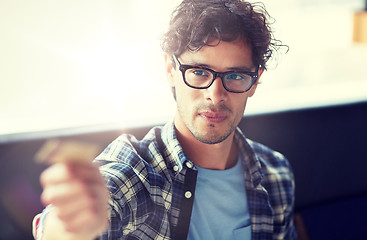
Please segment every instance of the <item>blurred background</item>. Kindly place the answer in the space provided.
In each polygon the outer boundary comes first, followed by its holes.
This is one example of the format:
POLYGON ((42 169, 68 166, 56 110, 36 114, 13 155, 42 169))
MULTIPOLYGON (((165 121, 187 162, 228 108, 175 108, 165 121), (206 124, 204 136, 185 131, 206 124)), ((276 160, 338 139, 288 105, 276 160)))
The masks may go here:
MULTIPOLYGON (((79 126, 129 126, 142 125, 165 121, 172 116, 174 105, 163 71, 163 59, 160 47, 160 38, 166 28, 171 11, 179 1, 166 0, 148 1, 80 1, 15 0, 0 2, 0 32, 1 36, 0 55, 0 135, 79 126), (166 107, 164 112, 159 108, 163 103, 166 107)), ((265 0, 264 2, 270 14, 275 20, 273 27, 277 38, 290 47, 289 53, 278 56, 278 63, 271 63, 268 71, 263 75, 262 84, 256 97, 252 99, 248 107, 248 114, 358 101, 366 99, 367 69, 364 61, 367 54, 367 45, 353 42, 353 14, 364 7, 364 0, 285 0, 275 1, 265 0)))
MULTIPOLYGON (((47 0, 1 0, 0 5, 0 154, 1 186, 0 190, 1 220, 0 239, 30 239, 30 218, 42 209, 39 199, 40 187, 38 183, 39 172, 45 167, 34 164, 33 155, 42 142, 49 137, 86 136, 104 144, 108 143, 118 133, 164 123, 173 116, 175 105, 164 74, 163 57, 160 46, 160 38, 166 29, 171 11, 181 1, 163 0, 148 1, 144 0, 78 0, 53 1, 47 0)), ((263 116, 278 116, 277 114, 301 111, 308 111, 334 109, 333 120, 351 112, 343 106, 365 106, 367 99, 367 43, 353 41, 354 15, 365 8, 365 0, 263 0, 268 12, 274 19, 273 27, 275 36, 290 47, 288 53, 281 54, 270 63, 268 71, 264 73, 256 94, 247 105, 246 114, 254 124, 263 116)), ((365 119, 367 112, 358 110, 350 119, 365 119)), ((350 124, 340 121, 338 130, 350 124)), ((301 202, 299 210, 309 205, 305 202, 301 202)), ((365 133, 364 125, 359 126, 353 125, 365 133)), ((350 140, 362 144, 360 137, 350 140)), ((275 139, 272 146, 282 148, 275 139)), ((320 118, 312 118, 315 124, 320 123, 320 118)), ((360 160, 367 160, 365 153, 360 160)), ((275 122, 269 119, 269 126, 275 122)))

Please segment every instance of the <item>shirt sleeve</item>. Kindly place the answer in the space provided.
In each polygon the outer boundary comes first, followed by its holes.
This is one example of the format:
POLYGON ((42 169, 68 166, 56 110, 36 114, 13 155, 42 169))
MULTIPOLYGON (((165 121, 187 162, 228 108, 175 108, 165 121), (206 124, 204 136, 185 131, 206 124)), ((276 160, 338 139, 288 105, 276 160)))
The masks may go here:
POLYGON ((49 205, 40 213, 35 216, 32 223, 32 231, 33 237, 37 240, 41 240, 43 236, 44 226, 45 220, 52 207, 53 206, 49 205))
POLYGON ((113 165, 107 166, 106 165, 100 167, 101 174, 104 176, 106 184, 108 190, 110 195, 109 204, 109 211, 108 220, 109 222, 107 230, 103 233, 102 233, 98 239, 102 240, 113 239, 120 239, 124 237, 124 229, 132 227, 130 222, 131 210, 128 203, 126 198, 128 189, 127 185, 131 184, 130 182, 122 180, 120 174, 120 168, 114 169, 117 167, 113 165))
POLYGON ((98 239, 101 240, 116 239, 120 239, 124 237, 124 233, 123 231, 126 224, 119 212, 119 210, 120 206, 118 202, 114 200, 110 200, 109 209, 109 217, 108 221, 109 221, 108 227, 106 231, 100 235, 98 239))
POLYGON ((294 172, 290 171, 292 187, 292 193, 290 197, 291 199, 292 197, 292 202, 290 207, 291 209, 292 210, 287 212, 285 216, 286 226, 284 236, 285 236, 284 239, 291 240, 296 240, 297 238, 297 234, 294 223, 294 213, 295 195, 295 185, 293 173, 294 172))

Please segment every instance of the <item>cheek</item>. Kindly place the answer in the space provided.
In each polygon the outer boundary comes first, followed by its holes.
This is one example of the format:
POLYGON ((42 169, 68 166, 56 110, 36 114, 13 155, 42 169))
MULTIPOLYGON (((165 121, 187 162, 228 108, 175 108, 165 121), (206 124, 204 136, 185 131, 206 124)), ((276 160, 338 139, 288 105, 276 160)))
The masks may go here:
POLYGON ((242 102, 243 112, 245 110, 247 103, 247 99, 248 99, 247 97, 243 103, 242 102))
POLYGON ((243 116, 247 103, 247 101, 248 97, 244 97, 237 99, 236 106, 236 115, 240 116, 241 117, 243 116))
POLYGON ((238 109, 241 108, 245 108, 248 97, 246 94, 247 93, 239 93, 239 95, 236 95, 236 99, 234 99, 234 101, 236 105, 236 106, 238 109))
POLYGON ((187 88, 186 86, 185 86, 181 83, 176 81, 175 83, 175 87, 176 101, 179 106, 179 107, 183 108, 184 107, 186 108, 192 104, 188 103, 191 102, 191 97, 190 93, 187 88))
POLYGON ((189 87, 184 83, 182 79, 176 79, 175 81, 175 85, 176 97, 182 99, 180 100, 184 103, 186 102, 187 105, 190 105, 189 102, 191 103, 193 102, 200 97, 200 90, 197 90, 189 87))

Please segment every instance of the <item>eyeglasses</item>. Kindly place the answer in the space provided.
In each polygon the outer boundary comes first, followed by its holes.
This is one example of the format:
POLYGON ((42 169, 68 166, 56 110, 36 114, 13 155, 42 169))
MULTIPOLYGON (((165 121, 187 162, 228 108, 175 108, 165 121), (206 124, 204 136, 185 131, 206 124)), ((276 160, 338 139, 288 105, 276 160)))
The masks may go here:
POLYGON ((192 88, 199 89, 204 89, 209 88, 217 77, 220 77, 223 85, 226 90, 233 93, 240 93, 247 92, 255 84, 258 79, 258 72, 259 68, 258 66, 255 72, 228 71, 224 72, 217 72, 209 68, 198 66, 181 64, 177 57, 173 55, 173 58, 177 61, 179 65, 179 69, 182 73, 183 79, 186 85, 192 88))

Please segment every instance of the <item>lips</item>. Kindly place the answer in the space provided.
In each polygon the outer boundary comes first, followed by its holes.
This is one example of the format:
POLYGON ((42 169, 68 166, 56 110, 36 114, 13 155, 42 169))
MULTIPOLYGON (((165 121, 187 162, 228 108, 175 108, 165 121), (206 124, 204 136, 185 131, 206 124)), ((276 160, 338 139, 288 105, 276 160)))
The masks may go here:
POLYGON ((218 123, 222 122, 228 118, 228 117, 227 113, 223 112, 201 112, 203 113, 199 113, 199 117, 200 116, 205 120, 211 123, 218 123))

